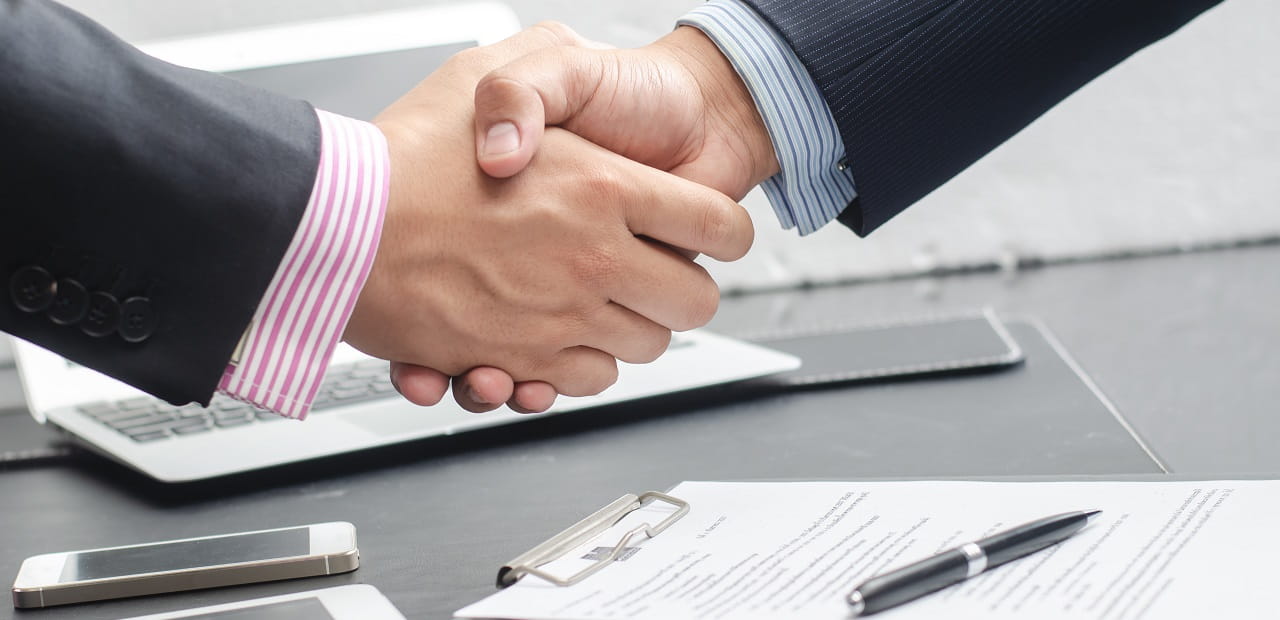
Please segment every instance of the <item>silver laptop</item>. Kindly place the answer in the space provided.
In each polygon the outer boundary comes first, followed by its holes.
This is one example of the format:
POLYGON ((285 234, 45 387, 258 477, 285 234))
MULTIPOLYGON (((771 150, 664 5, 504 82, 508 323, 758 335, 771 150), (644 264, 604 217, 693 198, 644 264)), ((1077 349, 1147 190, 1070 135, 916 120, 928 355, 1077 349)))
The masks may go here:
MULTIPOLYGON (((387 364, 342 345, 334 357, 312 413, 305 422, 292 421, 218 395, 208 409, 194 405, 175 407, 27 343, 14 339, 14 353, 29 408, 38 420, 61 428, 91 448, 164 482, 198 480, 423 438, 538 418, 503 410, 477 415, 459 408, 448 396, 438 407, 420 408, 405 402, 390 384, 387 364)), ((454 53, 468 47, 495 42, 518 31, 516 17, 502 4, 481 3, 393 12, 235 32, 139 45, 150 54, 179 64, 227 73, 241 80, 307 100, 323 109, 368 119, 454 53)), ((799 367, 798 358, 701 330, 677 335, 667 353, 649 365, 620 365, 619 382, 598 397, 560 398, 549 413, 570 411, 751 378, 799 367)))

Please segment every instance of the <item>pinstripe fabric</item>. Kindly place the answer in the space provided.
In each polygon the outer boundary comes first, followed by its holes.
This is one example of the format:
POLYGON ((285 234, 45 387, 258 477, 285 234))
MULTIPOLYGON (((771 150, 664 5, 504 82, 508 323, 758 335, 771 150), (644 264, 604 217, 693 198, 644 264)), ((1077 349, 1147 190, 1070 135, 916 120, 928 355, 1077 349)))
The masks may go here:
POLYGON ((859 234, 865 235, 976 161, 1084 84, 1143 47, 1167 35, 1221 0, 742 0, 763 16, 790 45, 822 92, 840 128, 859 194, 838 219, 859 234))
POLYGON ((821 94, 803 66, 784 40, 753 11, 737 0, 712 0, 681 18, 679 24, 697 27, 711 38, 734 66, 751 93, 768 131, 782 171, 761 184, 784 228, 797 227, 801 235, 809 234, 834 219, 857 194, 851 173, 839 166, 845 150, 837 125, 821 94))
POLYGON ((329 361, 341 337, 375 257, 386 205, 390 172, 385 138, 372 124, 317 110, 321 128, 321 155, 313 191, 302 220, 244 338, 243 355, 237 364, 229 365, 218 387, 223 393, 292 418, 304 419, 318 390, 329 361))

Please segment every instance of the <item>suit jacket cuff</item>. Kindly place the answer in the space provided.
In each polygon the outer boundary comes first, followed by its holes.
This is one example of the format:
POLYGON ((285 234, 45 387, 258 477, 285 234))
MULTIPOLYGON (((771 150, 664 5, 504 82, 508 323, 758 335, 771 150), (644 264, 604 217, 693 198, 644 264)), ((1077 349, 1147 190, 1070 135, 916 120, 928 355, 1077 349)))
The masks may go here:
POLYGON ((377 249, 387 202, 390 171, 386 139, 374 125, 318 110, 321 130, 321 155, 312 193, 302 220, 256 312, 235 359, 228 366, 220 382, 218 391, 291 418, 304 418, 316 396, 327 367, 369 273, 377 249))
POLYGON ((782 171, 762 185, 783 228, 797 228, 801 235, 807 235, 834 219, 857 196, 852 174, 843 163, 845 149, 837 124, 820 91, 801 62, 782 37, 752 9, 737 0, 712 0, 683 17, 678 23, 699 28, 711 38, 734 66, 751 93, 768 131, 782 171))

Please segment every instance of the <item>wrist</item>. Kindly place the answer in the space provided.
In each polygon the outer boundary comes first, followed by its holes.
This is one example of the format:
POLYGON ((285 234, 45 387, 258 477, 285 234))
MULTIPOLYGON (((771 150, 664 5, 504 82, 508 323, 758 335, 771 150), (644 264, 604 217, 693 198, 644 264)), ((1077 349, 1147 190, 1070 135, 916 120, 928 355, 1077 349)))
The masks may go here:
POLYGON ((763 119, 745 83, 714 41, 697 28, 681 25, 652 45, 672 55, 689 72, 701 90, 706 118, 713 129, 730 138, 748 166, 750 186, 758 184, 778 173, 780 166, 763 119))
POLYGON ((379 307, 385 296, 382 288, 398 245, 397 234, 404 224, 398 220, 406 210, 407 190, 400 169, 403 159, 401 152, 403 135, 413 135, 396 124, 379 117, 372 123, 383 136, 386 142, 386 195, 383 215, 384 221, 368 275, 357 293, 355 305, 342 334, 342 340, 367 353, 364 343, 381 336, 380 331, 385 327, 380 319, 384 314, 379 307))

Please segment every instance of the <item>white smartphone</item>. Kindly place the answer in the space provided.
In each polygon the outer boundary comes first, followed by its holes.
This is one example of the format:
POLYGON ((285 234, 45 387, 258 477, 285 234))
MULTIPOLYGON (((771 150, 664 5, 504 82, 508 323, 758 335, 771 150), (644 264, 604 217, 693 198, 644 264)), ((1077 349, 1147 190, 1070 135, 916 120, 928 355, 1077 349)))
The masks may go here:
POLYGON ((403 616, 385 596, 372 585, 357 584, 262 598, 130 618, 123 620, 250 620, 406 620, 403 616))
POLYGON ((344 521, 89 550, 44 554, 25 559, 12 588, 14 606, 19 608, 42 607, 90 601, 348 572, 358 568, 359 559, 354 526, 344 521))

